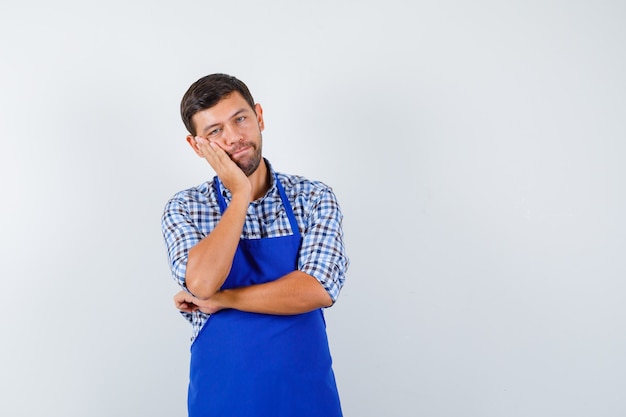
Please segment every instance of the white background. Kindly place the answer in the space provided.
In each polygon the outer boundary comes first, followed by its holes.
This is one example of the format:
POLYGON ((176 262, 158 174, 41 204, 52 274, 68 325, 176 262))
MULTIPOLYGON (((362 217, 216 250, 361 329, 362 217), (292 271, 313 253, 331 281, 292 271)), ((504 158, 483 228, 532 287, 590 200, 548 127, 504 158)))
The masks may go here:
POLYGON ((346 244, 352 263, 342 295, 326 318, 345 417, 416 416, 622 416, 626 414, 625 254, 626 121, 626 7, 619 1, 311 1, 225 1, 109 2, 22 1, 0 6, 0 142, 2 286, 0 292, 0 416, 185 416, 190 327, 174 310, 171 298, 177 288, 169 273, 159 219, 166 200, 177 191, 209 179, 214 173, 184 143, 185 130, 177 112, 181 96, 193 81, 211 72, 228 72, 245 81, 265 111, 264 152, 277 169, 325 181, 335 189, 345 214, 346 244))

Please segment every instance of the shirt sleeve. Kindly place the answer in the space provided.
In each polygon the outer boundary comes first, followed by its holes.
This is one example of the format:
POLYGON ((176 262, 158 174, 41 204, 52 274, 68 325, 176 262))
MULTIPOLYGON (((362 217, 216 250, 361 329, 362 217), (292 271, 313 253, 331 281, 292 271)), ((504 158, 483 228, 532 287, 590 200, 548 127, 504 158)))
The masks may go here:
POLYGON ((345 252, 342 224, 343 216, 334 193, 330 188, 324 188, 317 198, 313 200, 303 238, 298 264, 298 269, 316 278, 326 290, 334 303, 337 299, 340 291, 345 281, 345 274, 349 265, 349 260, 345 252))
POLYGON ((197 244, 204 236, 192 220, 186 203, 182 199, 172 198, 166 205, 162 217, 161 226, 167 249, 168 258, 172 276, 182 288, 188 291, 185 281, 186 270, 189 250, 197 244))

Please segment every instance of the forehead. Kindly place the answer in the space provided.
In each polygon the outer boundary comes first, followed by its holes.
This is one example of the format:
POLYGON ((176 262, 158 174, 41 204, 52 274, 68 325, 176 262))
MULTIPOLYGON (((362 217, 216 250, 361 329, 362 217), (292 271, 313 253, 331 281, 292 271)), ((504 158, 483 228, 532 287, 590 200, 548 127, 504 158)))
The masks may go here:
POLYGON ((225 121, 232 117, 235 113, 239 113, 243 110, 250 111, 254 111, 239 92, 234 91, 227 96, 225 96, 213 106, 199 111, 192 116, 192 121, 197 124, 197 128, 206 123, 220 123, 225 121))

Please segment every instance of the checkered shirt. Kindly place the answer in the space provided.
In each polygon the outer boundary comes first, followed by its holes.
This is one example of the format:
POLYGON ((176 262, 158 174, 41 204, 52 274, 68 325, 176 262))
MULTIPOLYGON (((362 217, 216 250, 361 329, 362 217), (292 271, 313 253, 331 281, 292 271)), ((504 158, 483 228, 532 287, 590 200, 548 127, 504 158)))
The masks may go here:
MULTIPOLYGON (((278 173, 278 177, 290 202, 303 239, 299 254, 297 268, 317 279, 335 302, 344 283, 349 261, 345 253, 342 226, 343 217, 335 195, 330 187, 321 182, 309 180, 301 176, 278 173)), ((189 250, 205 237, 215 228, 221 217, 215 189, 210 181, 177 193, 165 205, 161 224, 172 275, 178 284, 186 291, 185 276, 189 250)), ((256 239, 292 235, 291 228, 275 182, 274 170, 266 159, 270 171, 271 185, 265 196, 250 203, 241 236, 242 239, 256 239)), ((192 313, 180 312, 192 325, 192 342, 209 316, 199 311, 192 313)), ((232 197, 229 190, 220 183, 225 201, 228 205, 232 197)))

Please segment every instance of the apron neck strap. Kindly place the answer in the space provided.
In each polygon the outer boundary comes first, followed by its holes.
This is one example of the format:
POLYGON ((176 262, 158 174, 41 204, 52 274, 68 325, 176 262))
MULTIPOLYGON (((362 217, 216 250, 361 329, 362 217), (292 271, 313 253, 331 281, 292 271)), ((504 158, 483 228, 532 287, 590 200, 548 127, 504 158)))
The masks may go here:
MULTIPOLYGON (((292 209, 291 204, 290 204, 285 191, 281 183, 278 178, 278 174, 274 174, 275 180, 276 185, 280 195, 282 203, 284 207, 291 226, 293 236, 300 236, 299 228, 292 209)), ((225 201, 222 195, 221 188, 219 180, 217 176, 213 177, 213 181, 216 192, 218 203, 222 214, 223 214, 227 206, 225 201)))

